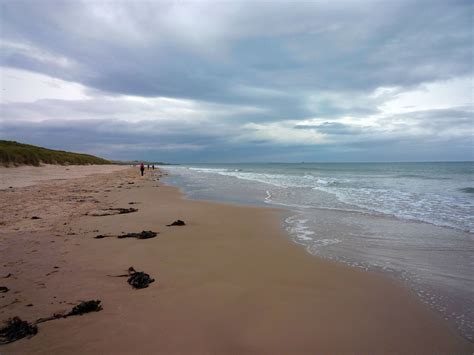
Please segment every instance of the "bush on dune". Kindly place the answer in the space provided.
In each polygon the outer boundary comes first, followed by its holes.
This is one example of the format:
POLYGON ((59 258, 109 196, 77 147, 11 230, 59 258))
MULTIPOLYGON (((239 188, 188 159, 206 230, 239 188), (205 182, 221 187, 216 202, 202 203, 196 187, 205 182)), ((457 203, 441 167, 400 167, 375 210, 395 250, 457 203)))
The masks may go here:
POLYGON ((104 159, 90 155, 49 149, 11 141, 0 140, 0 164, 4 166, 14 166, 27 165, 38 166, 41 164, 76 165, 101 164, 110 164, 110 162, 104 159))

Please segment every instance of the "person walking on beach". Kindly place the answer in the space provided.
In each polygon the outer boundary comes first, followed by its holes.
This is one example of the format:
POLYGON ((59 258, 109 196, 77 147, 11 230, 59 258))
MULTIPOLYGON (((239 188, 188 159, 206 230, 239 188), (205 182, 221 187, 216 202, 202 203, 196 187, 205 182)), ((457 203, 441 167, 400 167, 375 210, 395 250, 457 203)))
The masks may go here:
POLYGON ((143 161, 140 165, 141 176, 145 175, 144 174, 145 166, 144 168, 144 164, 143 161))
POLYGON ((155 165, 153 164, 152 166, 152 170, 154 170, 155 169, 155 165))

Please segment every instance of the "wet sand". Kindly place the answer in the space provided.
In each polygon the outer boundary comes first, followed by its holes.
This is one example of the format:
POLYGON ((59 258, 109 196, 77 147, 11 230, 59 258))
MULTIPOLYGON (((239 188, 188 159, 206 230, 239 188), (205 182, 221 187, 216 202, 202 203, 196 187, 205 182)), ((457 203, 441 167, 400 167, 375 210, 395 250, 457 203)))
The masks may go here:
POLYGON ((0 295, 0 321, 15 315, 30 321, 69 309, 79 300, 101 299, 104 309, 100 312, 40 324, 37 336, 0 347, 0 353, 115 353, 216 354, 309 353, 440 353, 453 354, 472 353, 472 344, 465 340, 400 284, 381 275, 361 271, 311 256, 301 247, 291 242, 281 227, 282 210, 266 208, 243 207, 184 199, 177 189, 154 181, 149 170, 142 179, 136 170, 129 169, 113 173, 58 181, 44 181, 39 185, 0 191, 0 286, 7 286, 11 291, 0 295), (157 280, 146 289, 134 290, 127 284, 126 279, 107 276, 125 273, 129 266, 148 273, 157 280), (107 238, 93 239, 97 234, 116 234, 152 230, 160 233, 156 238, 144 240, 107 238), (97 217, 85 214, 113 207, 134 207, 139 210, 134 213, 97 217), (181 227, 165 227, 176 219, 183 219, 188 225, 181 227), (41 219, 31 219, 33 213, 41 219))

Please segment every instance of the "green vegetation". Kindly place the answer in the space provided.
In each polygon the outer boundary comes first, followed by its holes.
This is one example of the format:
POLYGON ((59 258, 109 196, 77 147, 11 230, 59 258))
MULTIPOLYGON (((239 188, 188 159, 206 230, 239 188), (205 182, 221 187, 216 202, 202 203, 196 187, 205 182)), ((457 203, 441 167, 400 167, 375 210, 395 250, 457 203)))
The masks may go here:
POLYGON ((42 163, 47 164, 72 165, 103 164, 111 164, 107 160, 90 155, 48 149, 31 145, 19 143, 11 141, 0 140, 0 165, 9 166, 29 165, 38 166, 42 163))

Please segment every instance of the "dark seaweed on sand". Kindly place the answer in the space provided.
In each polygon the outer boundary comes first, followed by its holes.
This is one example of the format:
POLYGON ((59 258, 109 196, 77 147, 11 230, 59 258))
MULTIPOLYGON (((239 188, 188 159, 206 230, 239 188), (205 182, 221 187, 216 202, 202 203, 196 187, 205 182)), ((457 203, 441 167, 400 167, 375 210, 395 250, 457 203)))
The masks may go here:
POLYGON ((71 311, 66 314, 53 314, 52 316, 38 319, 34 324, 37 324, 56 319, 71 317, 69 316, 81 315, 92 312, 97 312, 102 310, 101 301, 99 300, 90 300, 88 301, 82 301, 77 305, 73 307, 71 311))
POLYGON ((167 225, 168 227, 171 226, 184 226, 185 224, 185 222, 181 220, 177 219, 179 220, 177 220, 172 223, 167 225))
POLYGON ((33 324, 29 324, 28 322, 24 321, 17 317, 13 317, 6 321, 4 327, 0 329, 0 345, 7 344, 26 337, 31 337, 35 335, 38 331, 37 326, 33 324))
POLYGON ((139 233, 129 233, 120 235, 117 237, 121 239, 124 238, 130 238, 145 239, 154 238, 157 234, 156 232, 150 231, 143 231, 139 233))
POLYGON ((120 239, 127 238, 148 239, 156 237, 158 233, 157 232, 147 231, 142 231, 139 233, 129 233, 117 235, 112 235, 100 234, 94 237, 96 239, 111 238, 115 238, 115 237, 120 239))
POLYGON ((121 214, 124 214, 129 213, 136 212, 139 210, 135 208, 109 208, 109 210, 114 211, 118 211, 120 215, 121 214))
POLYGON ((141 231, 143 232, 135 233, 129 233, 118 235, 98 235, 93 238, 97 239, 101 239, 105 238, 116 237, 120 239, 127 238, 148 239, 153 238, 158 234, 157 232, 149 231, 141 231))
POLYGON ((89 301, 84 301, 77 305, 73 307, 73 308, 65 317, 77 315, 82 315, 86 313, 95 312, 102 310, 101 301, 99 300, 91 300, 89 301))
POLYGON ((127 281, 133 288, 138 289, 146 288, 150 285, 149 284, 154 282, 155 280, 154 279, 150 277, 150 275, 144 272, 137 271, 131 266, 128 270, 127 274, 115 275, 110 275, 108 276, 117 277, 128 277, 127 281))
POLYGON ((88 212, 86 215, 100 217, 106 216, 119 214, 123 214, 136 212, 139 210, 135 208, 108 208, 101 210, 88 212))
POLYGON ((95 312, 102 310, 101 301, 99 300, 91 300, 89 301, 84 301, 73 307, 69 313, 65 314, 53 314, 52 316, 38 319, 32 324, 22 320, 18 317, 14 317, 6 321, 4 327, 0 329, 0 345, 7 344, 26 337, 31 337, 37 334, 38 330, 37 324, 57 319, 66 318, 71 316, 82 315, 86 313, 95 312))
POLYGON ((150 283, 154 282, 154 279, 151 278, 149 274, 142 272, 133 272, 127 281, 132 287, 138 289, 147 288, 150 283))

